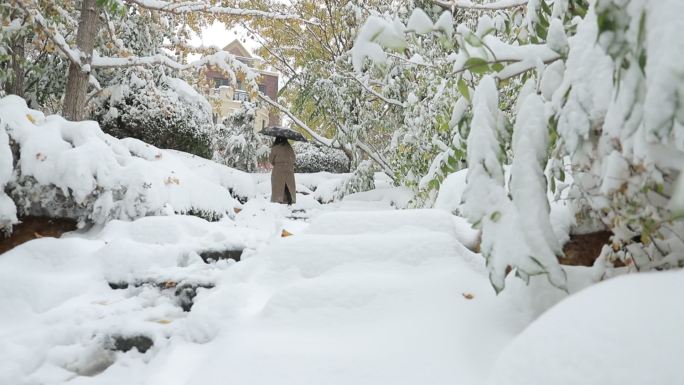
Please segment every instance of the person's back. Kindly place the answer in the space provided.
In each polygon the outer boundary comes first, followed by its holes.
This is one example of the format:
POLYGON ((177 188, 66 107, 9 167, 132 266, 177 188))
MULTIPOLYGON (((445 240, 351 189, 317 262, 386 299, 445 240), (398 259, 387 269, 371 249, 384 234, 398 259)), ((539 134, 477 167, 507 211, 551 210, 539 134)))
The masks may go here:
POLYGON ((269 161, 273 166, 271 177, 272 190, 271 197, 271 202, 291 204, 296 202, 296 188, 294 176, 294 171, 295 155, 294 151, 286 139, 282 137, 277 137, 271 150, 269 157, 269 161))

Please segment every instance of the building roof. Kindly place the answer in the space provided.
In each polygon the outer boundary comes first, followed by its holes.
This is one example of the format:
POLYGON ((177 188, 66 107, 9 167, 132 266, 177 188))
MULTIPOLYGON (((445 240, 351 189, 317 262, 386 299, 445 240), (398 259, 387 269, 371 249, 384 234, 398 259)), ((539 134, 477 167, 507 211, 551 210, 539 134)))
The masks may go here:
POLYGON ((235 39, 223 48, 224 51, 228 51, 234 55, 246 58, 253 59, 253 57, 247 49, 239 40, 235 39))

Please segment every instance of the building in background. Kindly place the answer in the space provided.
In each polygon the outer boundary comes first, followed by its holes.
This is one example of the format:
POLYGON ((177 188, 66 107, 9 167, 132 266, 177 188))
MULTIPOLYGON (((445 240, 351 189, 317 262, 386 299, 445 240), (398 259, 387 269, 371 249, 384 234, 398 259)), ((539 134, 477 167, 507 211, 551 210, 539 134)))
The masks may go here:
MULTIPOLYGON (((213 95, 218 105, 214 112, 214 119, 220 122, 234 112, 243 108, 243 101, 252 101, 256 102, 258 107, 255 119, 255 130, 258 131, 268 126, 280 125, 280 118, 278 112, 268 108, 268 105, 258 100, 251 100, 249 94, 245 90, 243 82, 238 80, 237 87, 231 87, 229 79, 219 71, 209 70, 206 73, 209 83, 213 89, 213 95)), ((246 64, 261 75, 258 80, 260 92, 266 95, 273 100, 277 100, 278 87, 279 77, 277 73, 271 72, 256 68, 258 59, 253 57, 245 47, 236 39, 222 49, 234 55, 236 59, 246 64)))

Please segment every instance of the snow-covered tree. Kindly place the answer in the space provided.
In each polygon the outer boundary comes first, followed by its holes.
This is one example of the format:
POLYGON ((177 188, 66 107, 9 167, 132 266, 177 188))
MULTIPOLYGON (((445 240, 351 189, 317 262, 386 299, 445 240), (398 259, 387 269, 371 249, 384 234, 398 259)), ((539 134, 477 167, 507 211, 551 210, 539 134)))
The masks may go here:
POLYGON ((257 170, 259 162, 267 158, 269 150, 264 138, 256 133, 255 128, 255 116, 257 111, 257 107, 256 103, 250 102, 243 102, 243 108, 236 111, 226 118, 212 137, 213 160, 222 164, 248 172, 253 172, 257 170))
MULTIPOLYGON (((193 1, 89 0, 83 0, 79 2, 55 0, 37 2, 29 0, 15 0, 2 7, 3 25, 10 25, 12 31, 34 31, 32 45, 37 47, 44 46, 47 54, 54 57, 57 52, 68 62, 69 71, 64 81, 62 106, 64 115, 69 119, 79 120, 85 117, 85 105, 89 98, 101 88, 101 72, 136 66, 156 67, 163 66, 176 70, 195 70, 208 66, 226 73, 229 78, 236 79, 236 74, 240 73, 249 81, 245 83, 255 95, 258 89, 255 79, 257 75, 227 52, 204 48, 194 49, 189 46, 188 40, 193 33, 199 33, 201 28, 219 20, 230 26, 241 20, 256 18, 286 20, 296 23, 312 23, 296 15, 261 10, 264 2, 250 2, 251 8, 245 8, 243 2, 237 1, 222 2, 220 6, 210 1, 193 1), (130 30, 130 18, 147 17, 150 29, 164 37, 164 50, 150 54, 141 54, 135 45, 129 47, 125 33, 130 30), (191 51, 205 54, 202 59, 193 63, 187 63, 187 56, 191 51), (94 90, 88 95, 88 89, 94 90)), ((2 32, 14 39, 22 34, 2 32)), ((4 76, 8 72, 3 70, 0 79, 4 76)))
MULTIPOLYGON (((468 186, 465 196, 465 213, 474 224, 482 228, 482 250, 488 261, 491 281, 497 290, 503 289, 505 276, 512 267, 522 279, 534 274, 546 274, 552 284, 564 288, 565 276, 555 257, 562 252, 549 223, 547 192, 561 190, 578 208, 580 223, 594 223, 613 232, 612 240, 597 263, 599 270, 617 259, 637 270, 681 266, 684 262, 684 228, 671 199, 682 164, 680 108, 676 102, 683 80, 676 68, 682 51, 676 31, 682 24, 674 15, 681 13, 683 4, 677 0, 659 2, 598 0, 590 5, 587 1, 524 0, 485 2, 434 2, 447 10, 437 19, 416 8, 406 24, 387 18, 370 18, 359 33, 353 52, 358 73, 369 73, 365 58, 370 58, 375 67, 388 67, 397 56, 404 56, 412 36, 444 34, 445 28, 454 32, 455 51, 443 59, 450 61, 452 70, 443 80, 451 81, 462 96, 453 107, 454 120, 466 119, 468 186), (464 24, 445 27, 453 12, 465 10, 484 12, 473 29, 464 24), (511 164, 510 181, 504 180, 503 164, 511 164)), ((384 79, 375 79, 383 84, 382 93, 390 92, 392 84, 384 79)))

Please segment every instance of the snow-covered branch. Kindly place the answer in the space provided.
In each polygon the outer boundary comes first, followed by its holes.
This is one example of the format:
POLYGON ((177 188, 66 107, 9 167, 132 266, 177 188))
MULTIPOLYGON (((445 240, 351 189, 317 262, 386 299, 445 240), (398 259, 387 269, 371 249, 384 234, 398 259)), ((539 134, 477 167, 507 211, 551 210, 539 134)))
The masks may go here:
POLYGON ((26 0, 15 0, 20 9, 32 18, 40 29, 44 31, 46 35, 67 58, 71 62, 79 67, 83 68, 83 64, 80 57, 80 51, 72 48, 68 45, 65 39, 55 28, 51 26, 37 8, 31 7, 26 0))
POLYGON ((274 101, 267 96, 262 93, 259 93, 258 96, 263 101, 282 112, 292 119, 295 123, 307 132, 313 139, 322 144, 329 147, 334 147, 332 139, 324 137, 317 133, 285 107, 274 101))
MULTIPOLYGON (((324 137, 317 133, 285 107, 274 101, 262 93, 258 93, 258 97, 262 100, 285 114, 293 120, 293 122, 303 129, 315 140, 325 146, 334 148, 338 148, 346 151, 350 148, 345 148, 332 139, 324 137)), ((393 170, 388 166, 389 162, 380 154, 375 151, 368 145, 358 140, 356 140, 353 145, 358 148, 381 167, 384 173, 391 177, 394 177, 393 170)))
POLYGON ((124 0, 127 2, 149 10, 172 13, 172 14, 183 15, 191 13, 202 13, 225 16, 252 17, 279 20, 291 20, 300 21, 309 24, 317 24, 313 21, 304 19, 297 15, 274 12, 270 12, 252 9, 247 9, 218 6, 206 1, 183 1, 179 2, 156 0, 124 0))
POLYGON ((451 10, 458 9, 483 10, 500 10, 518 7, 527 5, 528 0, 500 0, 488 3, 474 3, 469 0, 454 0, 450 1, 440 0, 434 0, 434 3, 442 8, 451 10))
MULTIPOLYGON (((505 80, 519 75, 525 72, 538 68, 539 63, 550 64, 562 58, 562 55, 550 48, 545 44, 530 44, 517 46, 506 43, 494 36, 489 35, 483 38, 483 45, 487 46, 492 53, 490 58, 484 58, 487 65, 500 64, 504 64, 503 68, 494 74, 494 77, 499 80, 505 80)), ((455 66, 454 75, 471 69, 468 65, 468 61, 464 59, 460 66, 455 66)))
POLYGON ((94 56, 92 63, 92 68, 119 68, 137 66, 160 65, 164 65, 171 68, 180 70, 188 68, 188 65, 181 64, 165 55, 161 54, 151 56, 141 57, 130 56, 132 57, 106 57, 94 56))
POLYGON ((358 140, 355 142, 355 146, 362 150, 365 154, 379 165, 382 169, 384 173, 394 179, 394 171, 389 167, 389 163, 382 154, 379 153, 366 144, 358 140))
POLYGON ((391 98, 387 98, 373 89, 367 85, 360 79, 352 74, 348 76, 353 79, 358 83, 368 92, 388 104, 398 106, 403 108, 405 104, 398 100, 391 98))

